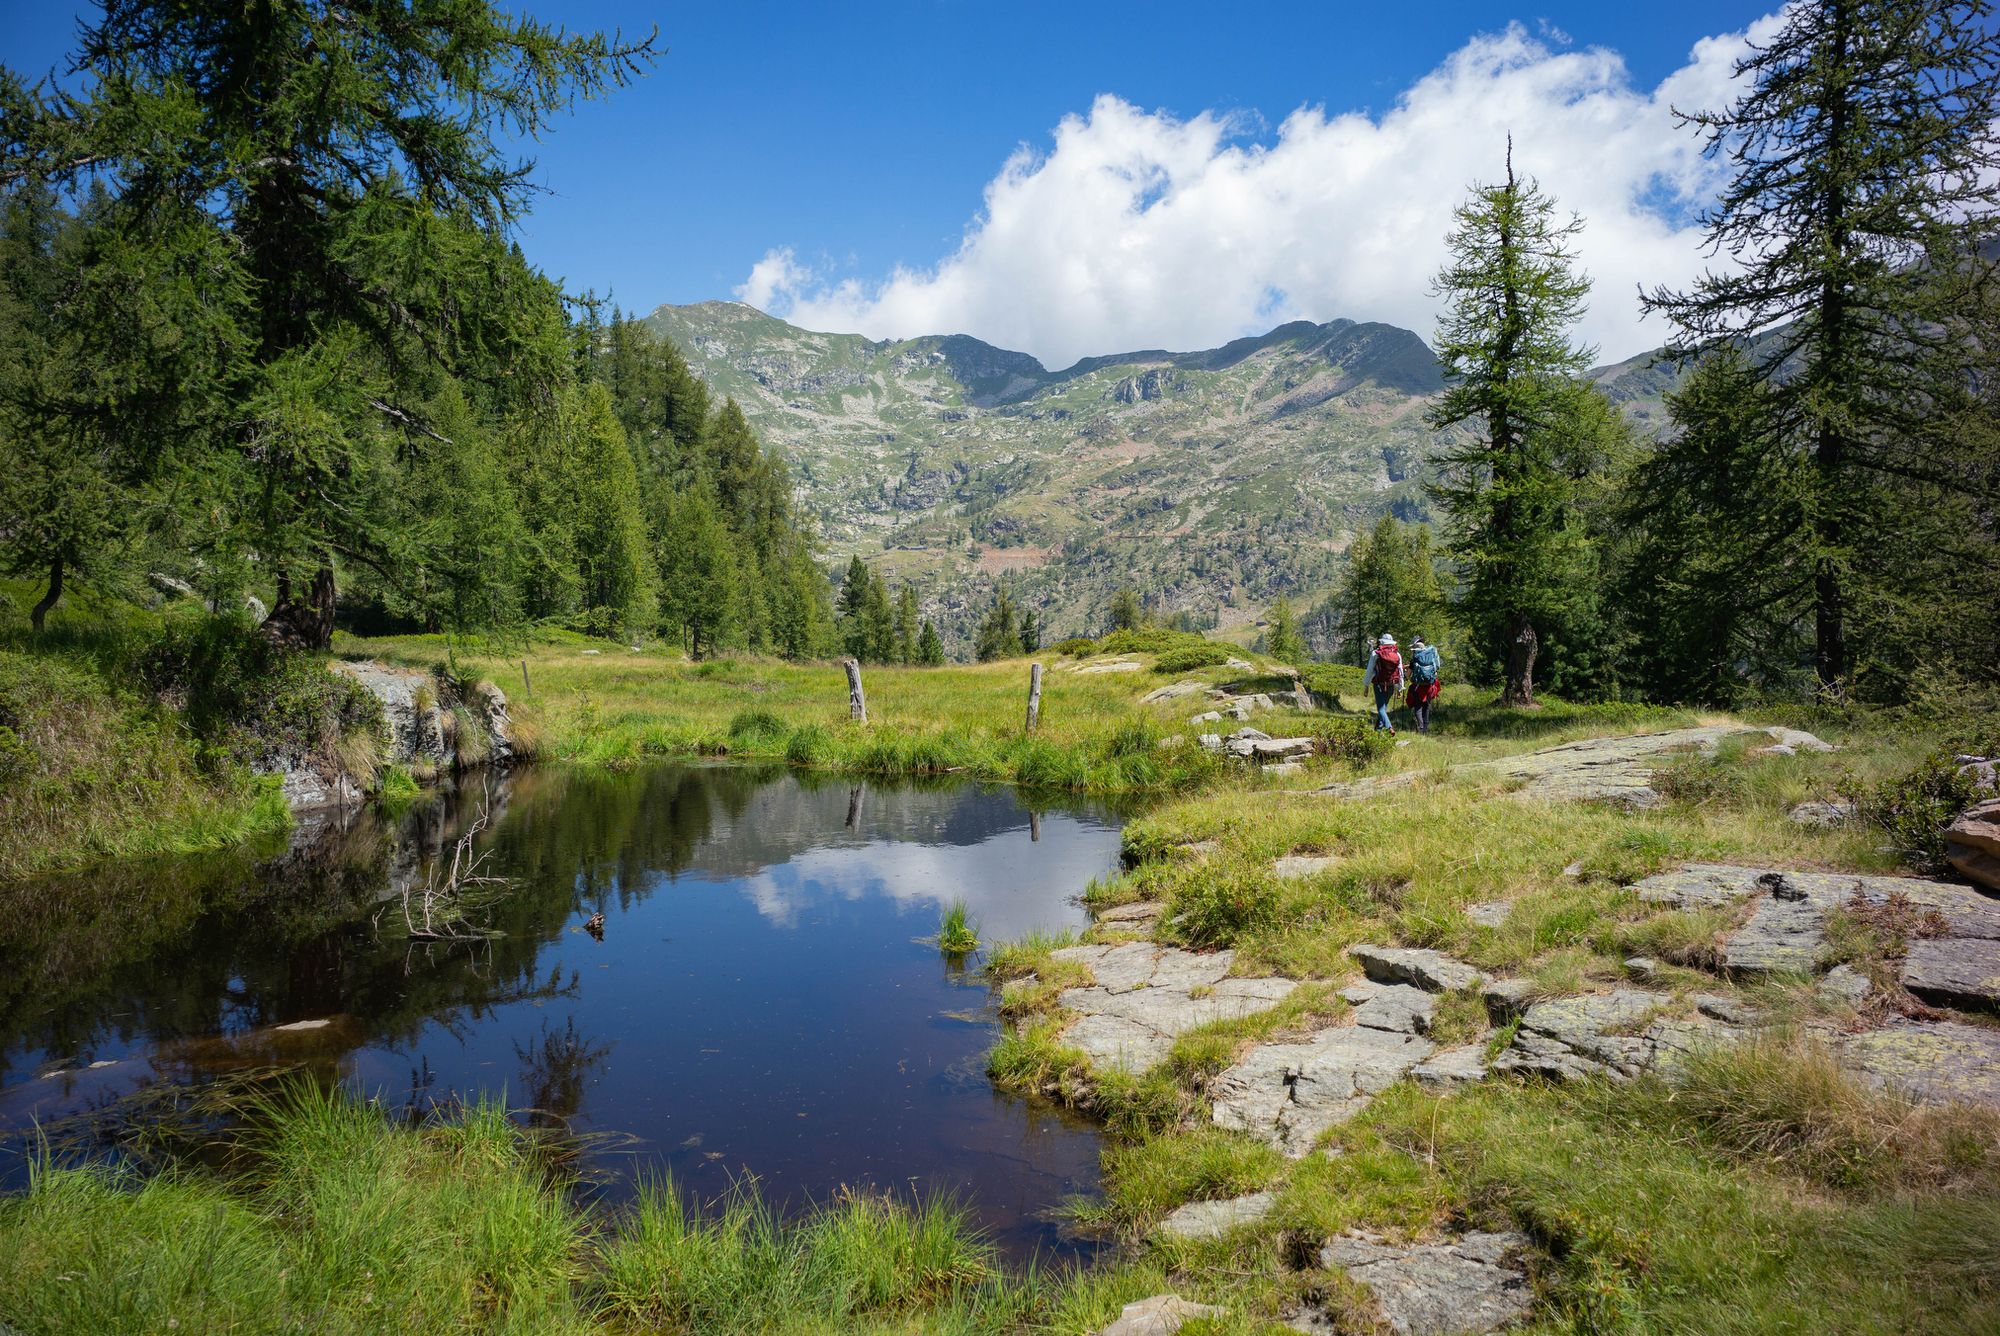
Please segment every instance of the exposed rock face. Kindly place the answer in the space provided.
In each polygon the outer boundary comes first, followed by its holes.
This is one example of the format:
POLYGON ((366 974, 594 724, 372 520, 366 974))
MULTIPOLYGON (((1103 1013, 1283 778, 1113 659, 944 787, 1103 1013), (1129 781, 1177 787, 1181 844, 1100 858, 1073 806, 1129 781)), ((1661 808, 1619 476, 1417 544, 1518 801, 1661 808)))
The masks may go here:
POLYGON ((1380 982, 1409 983, 1433 992, 1455 991, 1476 985, 1481 977, 1477 968, 1433 950, 1362 945, 1349 947, 1348 954, 1360 963, 1370 978, 1380 982))
POLYGON ((1306 1042, 1262 1044, 1211 1082, 1214 1121, 1222 1127, 1248 1132, 1294 1157, 1306 1154, 1321 1133, 1350 1117, 1434 1051, 1434 1045, 1416 1035, 1356 1026, 1322 1030, 1306 1042))
POLYGON ((1150 928, 1164 910, 1164 903, 1159 901, 1139 901, 1102 910, 1096 914, 1096 923, 1103 926, 1142 931, 1150 928))
POLYGON ((1318 1255, 1322 1267, 1339 1267, 1370 1288, 1389 1327, 1403 1336, 1446 1336, 1497 1331, 1524 1319, 1533 1306, 1534 1292, 1520 1260, 1527 1252, 1531 1242, 1520 1233, 1473 1233, 1447 1242, 1394 1245, 1374 1235, 1353 1232, 1331 1239, 1318 1255))
POLYGON ((1788 815, 1791 822, 1812 828, 1827 829, 1843 826, 1853 819, 1854 809, 1852 804, 1844 801, 1822 800, 1811 800, 1801 803, 1791 809, 1788 815))
POLYGON ((1512 1044, 1493 1064, 1493 1070, 1525 1073, 1559 1079, 1601 1075, 1624 1078, 1652 1069, 1670 1070, 1698 1047, 1732 1039, 1738 1032, 1709 1016, 1683 1020, 1658 1016, 1674 1001, 1669 994, 1622 988, 1609 993, 1560 998, 1533 1004, 1523 1014, 1512 1044))
POLYGON ((1951 1022, 1936 1024, 1899 1024, 1854 1036, 1842 1044, 1843 1060, 1860 1075, 1875 1084, 1927 1102, 1962 1101, 2000 1106, 2000 1030, 1951 1022))
POLYGON ((1225 1310, 1214 1306, 1194 1303, 1173 1295, 1160 1295, 1126 1305, 1119 1318, 1100 1330, 1097 1336, 1173 1336, 1190 1320, 1198 1318, 1219 1318, 1225 1315, 1225 1310))
POLYGON ((1445 1088, 1484 1080, 1490 1071, 1483 1045, 1473 1044, 1442 1051, 1411 1069, 1410 1076, 1419 1083, 1434 1088, 1445 1088))
POLYGON ((1643 901, 1683 908, 1703 908, 1759 897, 1749 921, 1724 944, 1723 965, 1731 973, 1752 977, 1781 973, 1811 973, 1819 966, 1827 917, 1833 910, 1859 903, 1878 908, 1894 902, 1907 904, 1916 916, 1935 916, 1944 937, 2000 941, 2000 902, 1962 885, 1917 878, 1798 872, 1717 864, 1690 864, 1680 870, 1640 880, 1633 888, 1643 901))
POLYGON ((1970 938, 1920 939, 1910 942, 1900 978, 1907 991, 1930 1003, 1967 1009, 2000 1008, 2000 940, 1970 938))
POLYGON ((2000 798, 1975 804, 1958 817, 1945 832, 1945 854, 1953 868, 1969 880, 2000 892, 2000 798))
POLYGON ((1275 1193, 1259 1192, 1231 1199, 1189 1202, 1168 1215, 1159 1226, 1159 1232, 1172 1237, 1187 1239, 1204 1239, 1218 1237, 1234 1229, 1259 1222, 1268 1215, 1275 1203, 1275 1193))
POLYGON ((1354 1021, 1357 1026, 1410 1034, 1427 1034, 1435 1011, 1436 999, 1433 993, 1405 984, 1364 983, 1342 990, 1343 998, 1355 1006, 1354 1021))
POLYGON ((1081 1050, 1095 1066, 1142 1071, 1167 1057, 1175 1037, 1198 1026, 1268 1010, 1298 986, 1292 979, 1228 979, 1233 952, 1199 954, 1139 942, 1110 946, 1079 946, 1056 951, 1055 958, 1087 965, 1097 981, 1093 987, 1065 989, 1058 997, 1059 1005, 1081 1017, 1064 1035, 1064 1042, 1081 1050))

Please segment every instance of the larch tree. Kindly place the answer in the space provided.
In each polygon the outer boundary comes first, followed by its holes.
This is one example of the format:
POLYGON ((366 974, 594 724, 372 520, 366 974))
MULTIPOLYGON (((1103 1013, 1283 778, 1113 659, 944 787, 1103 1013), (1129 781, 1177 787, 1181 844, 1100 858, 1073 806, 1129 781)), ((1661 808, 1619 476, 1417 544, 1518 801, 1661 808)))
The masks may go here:
POLYGON ((1684 291, 1657 288, 1643 299, 1677 323, 1674 352, 1690 357, 1739 346, 1757 382, 1755 442, 1770 456, 1767 470, 1799 477, 1798 506, 1772 507, 1760 536, 1767 544, 1788 538, 1810 571, 1811 665, 1818 692, 1833 699, 1845 694, 1858 669, 1855 617, 1874 622, 1860 641, 1891 650, 1905 621, 1895 610, 1923 604, 1934 566, 1903 557, 1961 543, 1965 535, 1938 523, 1940 516, 1961 518, 1967 490, 1992 487, 1992 473, 1961 454, 1966 438, 1945 425, 1962 421, 1982 388, 1966 368, 1993 331, 1978 328, 1978 312, 1989 311, 2000 181, 2000 30, 1986 0, 1803 0, 1786 8, 1779 32, 1736 64, 1740 94, 1728 108, 1682 115, 1734 176, 1704 220, 1709 246, 1728 263, 1684 291))
POLYGON ((1432 288, 1447 304, 1434 341, 1448 386, 1427 417, 1435 430, 1465 429, 1443 458, 1433 493, 1450 515, 1450 549, 1464 576, 1459 618, 1479 638, 1481 650, 1503 664, 1503 702, 1521 707, 1534 704, 1536 661, 1546 625, 1564 615, 1579 589, 1579 566, 1586 540, 1572 506, 1582 376, 1594 351, 1573 341, 1571 331, 1583 313, 1590 282, 1576 268, 1573 242, 1582 221, 1558 219, 1555 202, 1532 180, 1515 175, 1510 141, 1504 182, 1474 187, 1447 239, 1450 258, 1432 288))
POLYGON ((566 32, 479 2, 425 5, 307 0, 230 5, 114 0, 82 27, 75 93, 0 74, 0 175, 68 187, 94 177, 137 219, 193 212, 201 224, 156 235, 152 270, 171 276, 224 235, 227 273, 210 275, 212 291, 241 293, 244 356, 228 370, 227 398, 243 406, 231 436, 237 466, 230 478, 280 593, 265 632, 285 642, 323 648, 331 638, 337 562, 383 563, 401 536, 382 532, 378 494, 395 453, 433 443, 419 412, 441 372, 511 384, 510 393, 550 393, 567 372, 568 348, 550 290, 521 263, 507 235, 528 201, 530 164, 510 159, 502 137, 531 138, 574 101, 626 82, 651 62, 651 42, 566 32))

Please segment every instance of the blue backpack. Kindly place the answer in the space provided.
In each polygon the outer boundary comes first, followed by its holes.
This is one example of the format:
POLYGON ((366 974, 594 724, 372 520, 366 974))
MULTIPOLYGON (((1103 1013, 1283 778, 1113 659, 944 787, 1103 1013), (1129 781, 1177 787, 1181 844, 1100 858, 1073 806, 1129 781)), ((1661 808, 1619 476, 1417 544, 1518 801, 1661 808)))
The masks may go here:
POLYGON ((1410 661, 1413 680, 1418 685, 1428 686, 1439 678, 1440 660, 1438 653, 1434 647, 1426 645, 1412 652, 1410 661))

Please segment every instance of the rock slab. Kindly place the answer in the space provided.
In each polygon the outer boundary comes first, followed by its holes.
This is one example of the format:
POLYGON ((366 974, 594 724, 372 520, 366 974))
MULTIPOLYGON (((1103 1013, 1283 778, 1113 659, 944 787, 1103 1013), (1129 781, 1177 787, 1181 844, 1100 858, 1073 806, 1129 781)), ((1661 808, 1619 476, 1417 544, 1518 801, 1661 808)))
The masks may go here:
POLYGON ((1988 888, 2000 891, 2000 798, 1976 803, 1955 819, 1945 832, 1945 854, 1952 867, 1967 879, 1988 888))
POLYGON ((1214 1120, 1218 1125, 1253 1135, 1293 1157, 1304 1156, 1321 1133, 1361 1111, 1374 1097, 1436 1051, 1429 1041, 1413 1034, 1355 1026, 1324 1029, 1305 1042, 1260 1044, 1210 1083, 1214 1120))
POLYGON ((1099 1331, 1098 1336, 1173 1336, 1190 1320, 1197 1318, 1218 1318, 1225 1315, 1225 1311, 1217 1307, 1195 1303, 1173 1295, 1160 1295, 1123 1306, 1120 1317, 1099 1331))
POLYGON ((1276 1195, 1270 1192, 1259 1192, 1229 1199, 1190 1202, 1178 1208, 1161 1222, 1158 1232, 1176 1238, 1198 1240, 1219 1237, 1234 1229, 1257 1223, 1267 1216, 1275 1205, 1276 1195))
POLYGON ((1482 977, 1475 967, 1434 950, 1411 948, 1396 948, 1362 944, 1351 946, 1347 953, 1360 964, 1371 979, 1389 983, 1408 983, 1432 992, 1449 992, 1474 987, 1482 977))
POLYGON ((1370 1289, 1388 1325, 1401 1336, 1451 1336, 1498 1331, 1523 1320, 1533 1307, 1534 1291, 1521 1261, 1531 1244, 1524 1234, 1509 1232, 1476 1232, 1443 1243, 1391 1244, 1375 1236, 1352 1232, 1330 1240, 1318 1255, 1322 1267, 1338 1267, 1370 1289))
POLYGON ((1891 1089, 1922 1102, 1968 1102, 2000 1107, 2000 1029, 1952 1022, 1933 1024, 1901 1023, 1850 1037, 1841 1046, 1843 1063, 1877 1087, 1891 1089))
POLYGON ((1234 952, 1194 953, 1140 941, 1111 946, 1068 947, 1052 953, 1056 959, 1084 964, 1097 980, 1093 987, 1065 989, 1058 997, 1059 1006, 1080 1016, 1064 1036, 1064 1042, 1081 1050, 1094 1066, 1142 1071, 1166 1058, 1177 1035, 1212 1022, 1240 1017, 1272 1008, 1297 986, 1294 980, 1228 978, 1234 952))

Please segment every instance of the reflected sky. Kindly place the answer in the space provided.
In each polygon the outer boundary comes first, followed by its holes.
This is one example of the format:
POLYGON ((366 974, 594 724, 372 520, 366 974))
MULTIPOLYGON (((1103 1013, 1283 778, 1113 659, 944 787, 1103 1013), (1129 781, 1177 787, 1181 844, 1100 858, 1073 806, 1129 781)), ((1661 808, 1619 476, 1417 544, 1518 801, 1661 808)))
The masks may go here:
MULTIPOLYGON (((983 1073, 998 1024, 975 962, 947 962, 930 942, 943 904, 963 898, 988 941, 1083 923, 1076 895, 1116 864, 1117 821, 1089 806, 1032 810, 1013 789, 815 782, 782 772, 662 764, 619 775, 526 771, 500 795, 465 794, 392 824, 363 822, 256 869, 221 869, 211 880, 160 865, 116 870, 66 888, 12 888, 25 930, 0 942, 35 985, 0 997, 0 1133, 18 1151, 27 1128, 160 1081, 185 1081, 270 1061, 292 1061, 398 1104, 495 1093, 575 1131, 622 1134, 592 1153, 616 1198, 639 1170, 669 1168, 686 1192, 710 1200, 748 1177, 783 1204, 825 1199, 845 1185, 958 1195, 1016 1257, 1061 1246, 1047 1208, 1096 1182, 1096 1134, 1056 1112, 997 1095, 983 1073), (495 814, 480 843, 510 886, 485 944, 413 943, 393 931, 397 893, 447 848, 484 802, 495 814), (93 949, 74 953, 63 945, 87 931, 93 949), (601 939, 585 923, 603 912, 601 939)), ((0 1176, 18 1185, 21 1163, 12 1156, 0 1176)))

